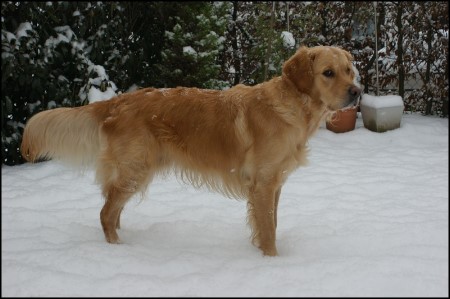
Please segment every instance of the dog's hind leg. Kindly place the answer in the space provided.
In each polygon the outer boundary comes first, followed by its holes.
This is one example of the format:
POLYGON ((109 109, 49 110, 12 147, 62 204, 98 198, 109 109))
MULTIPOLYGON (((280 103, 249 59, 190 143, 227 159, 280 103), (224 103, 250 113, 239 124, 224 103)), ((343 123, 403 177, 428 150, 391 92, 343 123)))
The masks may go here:
POLYGON ((105 203, 100 213, 100 219, 106 240, 110 243, 120 243, 120 242, 116 229, 120 228, 120 215, 127 201, 136 193, 143 190, 150 180, 151 174, 147 169, 140 164, 128 162, 122 162, 118 164, 109 164, 105 163, 97 170, 100 182, 102 185, 103 191, 103 195, 105 198, 105 203))
POLYGON ((110 243, 120 243, 120 241, 116 231, 116 227, 120 226, 119 221, 121 211, 126 203, 129 199, 134 193, 128 192, 124 192, 120 190, 116 186, 112 186, 107 188, 107 192, 105 189, 106 197, 106 201, 101 211, 100 216, 101 222, 103 229, 106 241, 110 243))

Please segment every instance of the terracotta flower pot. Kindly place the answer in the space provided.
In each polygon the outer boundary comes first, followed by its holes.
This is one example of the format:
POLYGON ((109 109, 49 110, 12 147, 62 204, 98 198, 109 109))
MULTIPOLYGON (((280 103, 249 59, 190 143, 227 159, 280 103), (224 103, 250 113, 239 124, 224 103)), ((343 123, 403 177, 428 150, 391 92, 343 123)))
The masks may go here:
POLYGON ((339 110, 334 114, 330 120, 326 122, 326 127, 327 129, 336 133, 342 133, 350 131, 355 129, 355 126, 358 106, 354 106, 352 107, 339 110))

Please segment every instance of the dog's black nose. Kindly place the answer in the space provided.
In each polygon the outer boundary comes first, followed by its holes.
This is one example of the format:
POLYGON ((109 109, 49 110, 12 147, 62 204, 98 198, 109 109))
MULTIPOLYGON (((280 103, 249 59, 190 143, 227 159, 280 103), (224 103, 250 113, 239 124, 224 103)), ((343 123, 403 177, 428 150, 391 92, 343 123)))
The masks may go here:
POLYGON ((361 93, 361 89, 355 86, 351 86, 348 91, 349 94, 351 99, 353 100, 357 99, 360 95, 361 93))

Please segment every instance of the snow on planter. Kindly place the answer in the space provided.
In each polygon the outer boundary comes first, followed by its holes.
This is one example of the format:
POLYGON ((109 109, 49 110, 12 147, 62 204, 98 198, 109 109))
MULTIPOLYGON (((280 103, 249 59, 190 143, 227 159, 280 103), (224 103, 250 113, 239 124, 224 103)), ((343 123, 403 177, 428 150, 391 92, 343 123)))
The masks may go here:
POLYGON ((373 96, 366 94, 362 96, 360 107, 364 125, 368 129, 375 132, 383 132, 395 129, 400 127, 401 120, 404 108, 404 104, 402 98, 397 95, 373 96))

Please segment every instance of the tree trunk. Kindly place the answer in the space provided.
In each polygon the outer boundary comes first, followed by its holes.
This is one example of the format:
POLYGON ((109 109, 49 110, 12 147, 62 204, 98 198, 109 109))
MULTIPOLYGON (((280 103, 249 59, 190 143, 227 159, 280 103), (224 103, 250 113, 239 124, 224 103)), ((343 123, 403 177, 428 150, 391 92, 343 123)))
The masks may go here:
MULTIPOLYGON (((377 5, 377 10, 378 16, 376 24, 376 30, 377 34, 374 38, 378 40, 376 42, 379 46, 381 43, 380 38, 379 38, 381 30, 381 24, 384 24, 385 20, 385 14, 384 3, 382 2, 378 2, 377 5)), ((371 82, 375 86, 368 74, 369 70, 373 68, 374 63, 378 63, 379 62, 375 62, 376 58, 376 54, 375 51, 373 55, 363 69, 363 73, 365 74, 365 78, 363 82, 364 88, 364 93, 369 93, 369 86, 371 82)))
POLYGON ((428 115, 432 114, 432 109, 433 103, 432 94, 429 89, 429 84, 431 77, 431 68, 432 60, 431 62, 432 48, 432 40, 433 36, 432 25, 430 22, 427 22, 428 28, 427 32, 426 41, 428 47, 428 51, 426 61, 426 69, 424 85, 425 89, 425 102, 426 100, 425 114, 428 115))
POLYGON ((405 73, 403 61, 403 32, 402 23, 403 7, 403 3, 399 2, 397 7, 396 26, 397 24, 398 33, 397 54, 398 76, 399 95, 404 99, 404 95, 405 91, 404 87, 405 79, 405 73))
POLYGON ((264 62, 264 80, 265 82, 268 78, 268 70, 270 59, 272 47, 273 39, 273 32, 275 17, 275 2, 272 2, 272 6, 271 19, 268 37, 268 44, 264 62))
POLYGON ((233 53, 233 62, 235 70, 234 79, 234 84, 232 85, 236 85, 240 83, 241 67, 241 57, 239 57, 238 39, 237 32, 237 26, 236 21, 237 23, 238 2, 234 0, 233 5, 233 11, 232 16, 233 22, 233 26, 231 30, 232 45, 233 53))

